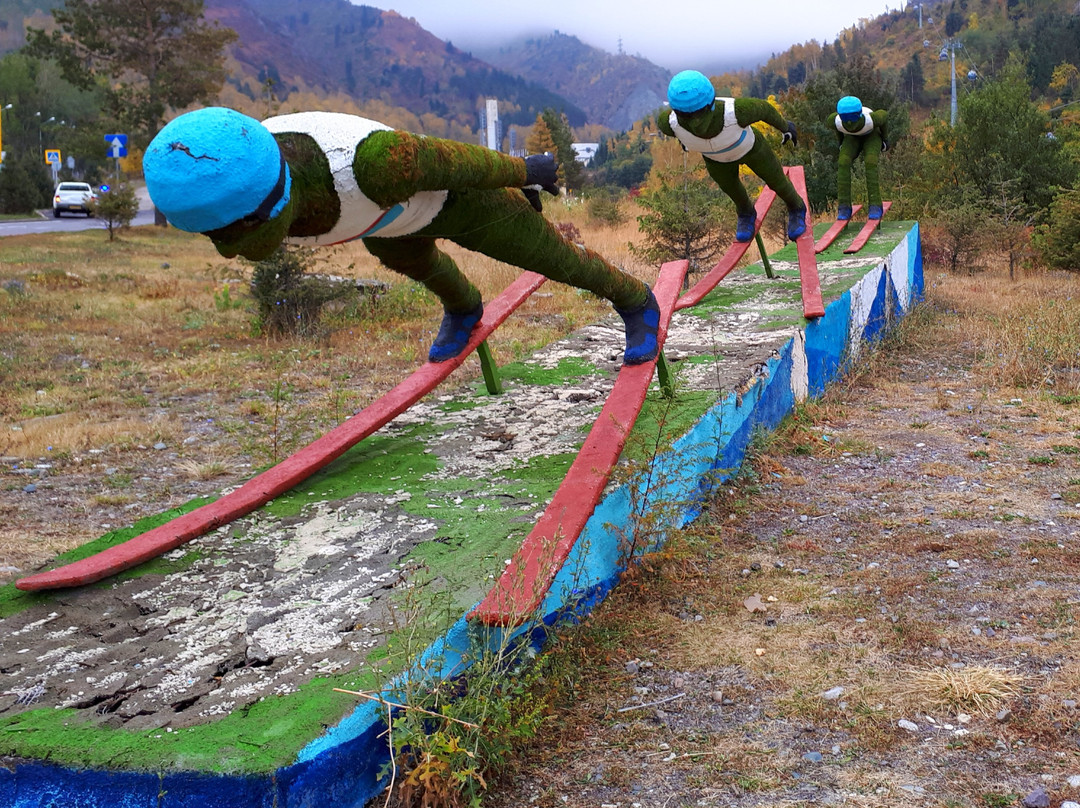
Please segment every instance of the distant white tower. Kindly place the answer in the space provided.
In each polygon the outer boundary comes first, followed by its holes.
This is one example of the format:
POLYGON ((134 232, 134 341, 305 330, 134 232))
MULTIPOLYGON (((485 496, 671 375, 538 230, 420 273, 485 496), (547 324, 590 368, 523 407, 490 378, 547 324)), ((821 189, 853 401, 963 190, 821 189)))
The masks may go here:
POLYGON ((498 113, 498 103, 496 99, 487 99, 485 120, 486 126, 486 136, 485 145, 489 148, 498 151, 501 143, 501 131, 498 113))

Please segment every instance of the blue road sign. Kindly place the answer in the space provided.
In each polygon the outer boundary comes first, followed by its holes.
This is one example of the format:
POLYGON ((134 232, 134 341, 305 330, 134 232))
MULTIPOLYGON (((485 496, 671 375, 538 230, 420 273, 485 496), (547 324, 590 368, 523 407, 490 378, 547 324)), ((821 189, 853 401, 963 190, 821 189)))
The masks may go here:
POLYGON ((127 148, 128 136, 125 134, 107 134, 103 137, 107 146, 108 157, 119 158, 127 156, 127 148))
POLYGON ((45 160, 46 164, 54 164, 58 166, 61 161, 61 154, 60 150, 46 149, 45 152, 45 160))

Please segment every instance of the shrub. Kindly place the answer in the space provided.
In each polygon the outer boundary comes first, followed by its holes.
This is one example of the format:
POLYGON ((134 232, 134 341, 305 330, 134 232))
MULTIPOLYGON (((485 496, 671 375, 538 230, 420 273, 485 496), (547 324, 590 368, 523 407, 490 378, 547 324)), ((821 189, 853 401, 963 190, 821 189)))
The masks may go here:
POLYGON ((112 187, 109 191, 101 193, 93 204, 92 209, 93 214, 103 221, 108 232, 110 242, 114 240, 116 230, 128 228, 138 211, 138 202, 134 189, 130 184, 125 182, 112 187))
POLYGON ((256 263, 251 283, 251 292, 258 306, 258 325, 260 333, 274 335, 316 336, 323 306, 327 303, 356 293, 355 286, 330 279, 306 274, 310 260, 310 251, 281 247, 269 258, 256 263))
POLYGON ((33 213, 37 209, 47 207, 53 187, 43 164, 38 164, 30 152, 18 157, 10 157, 3 162, 0 172, 0 213, 11 214, 33 213))
POLYGON ((1059 194, 1051 203, 1048 223, 1040 228, 1036 242, 1040 255, 1045 262, 1053 267, 1080 272, 1080 191, 1067 191, 1059 194))
POLYGON ((590 195, 587 204, 587 210, 591 219, 596 222, 609 226, 616 226, 622 224, 628 219, 619 206, 619 200, 615 194, 607 190, 600 190, 590 195))

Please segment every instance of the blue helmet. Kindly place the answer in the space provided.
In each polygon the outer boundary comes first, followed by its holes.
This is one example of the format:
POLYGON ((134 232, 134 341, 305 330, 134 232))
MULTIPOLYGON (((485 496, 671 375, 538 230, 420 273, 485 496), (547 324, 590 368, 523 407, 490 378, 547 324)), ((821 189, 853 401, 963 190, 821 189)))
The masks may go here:
POLYGON ((272 134, 257 120, 227 108, 210 107, 183 114, 166 125, 151 142, 144 155, 143 166, 147 189, 153 202, 173 226, 189 232, 206 232, 219 229, 251 215, 266 221, 278 215, 290 199, 291 177, 283 156, 272 134))
POLYGON ((668 98, 671 108, 678 112, 693 112, 709 106, 713 103, 716 93, 709 79, 703 74, 697 71, 686 70, 677 74, 671 79, 668 89, 668 98))
POLYGON ((854 96, 846 96, 837 101, 837 112, 842 120, 849 121, 858 119, 862 115, 863 107, 861 100, 854 96))

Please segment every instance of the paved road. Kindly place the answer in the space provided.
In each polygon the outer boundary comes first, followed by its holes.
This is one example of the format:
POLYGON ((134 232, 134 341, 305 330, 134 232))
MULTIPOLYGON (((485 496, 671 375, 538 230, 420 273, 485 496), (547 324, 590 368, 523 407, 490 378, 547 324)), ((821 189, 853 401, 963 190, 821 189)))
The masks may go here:
MULTIPOLYGON (((52 209, 38 211, 36 217, 23 220, 0 222, 0 237, 14 235, 60 231, 76 231, 88 229, 104 229, 105 225, 100 219, 86 217, 82 214, 62 214, 59 219, 54 218, 52 209)), ((132 226, 153 225, 153 209, 145 190, 141 188, 136 191, 139 202, 139 211, 131 223, 132 226)))

